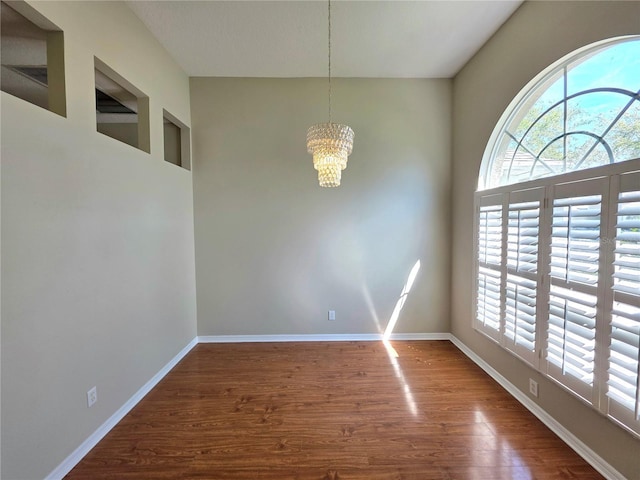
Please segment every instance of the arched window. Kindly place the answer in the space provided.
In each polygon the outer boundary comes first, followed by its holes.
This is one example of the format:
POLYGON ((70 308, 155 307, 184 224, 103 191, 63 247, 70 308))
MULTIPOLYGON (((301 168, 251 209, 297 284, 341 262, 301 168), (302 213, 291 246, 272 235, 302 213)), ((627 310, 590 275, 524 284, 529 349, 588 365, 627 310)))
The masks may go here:
POLYGON ((527 87, 507 110, 485 155, 478 188, 485 189, 633 159, 640 158, 640 95, 638 81, 640 77, 640 38, 605 43, 571 56, 537 77, 531 87, 527 87))
POLYGON ((640 35, 610 40, 574 52, 540 74, 515 98, 497 125, 485 152, 475 197, 477 273, 475 328, 636 435, 640 437, 640 35))

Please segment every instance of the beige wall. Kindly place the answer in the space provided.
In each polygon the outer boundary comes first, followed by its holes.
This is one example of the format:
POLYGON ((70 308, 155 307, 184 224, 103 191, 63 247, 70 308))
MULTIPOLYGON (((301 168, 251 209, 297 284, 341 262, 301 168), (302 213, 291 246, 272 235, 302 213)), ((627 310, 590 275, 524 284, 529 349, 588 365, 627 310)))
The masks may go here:
POLYGON ((526 2, 454 79, 452 230, 453 234, 452 269, 452 332, 514 384, 526 392, 530 376, 540 382, 539 404, 573 433, 628 478, 637 478, 640 471, 640 442, 588 407, 523 364, 472 329, 473 275, 473 194, 476 188, 481 159, 494 126, 509 103, 528 81, 553 62, 581 46, 609 37, 640 33, 640 2, 526 2))
POLYGON ((395 330, 402 333, 448 332, 450 122, 451 80, 336 79, 333 83, 333 121, 349 124, 355 130, 355 145, 339 189, 320 189, 305 143, 306 131, 310 124, 327 121, 327 79, 233 79, 191 78, 191 85, 197 288, 198 292, 198 331, 200 335, 258 334, 347 334, 376 333, 385 328, 411 269, 419 259, 422 267, 395 330), (327 310, 336 309, 336 321, 327 321, 327 310))
POLYGON ((66 119, 2 92, 1 96, 2 124, 2 327, 2 479, 38 479, 46 476, 196 336, 196 317, 192 192, 191 173, 163 161, 163 107, 188 124, 190 120, 189 80, 124 4, 93 2, 33 2, 34 6, 64 31, 68 106, 66 119), (151 155, 96 132, 94 84, 94 54, 150 96, 151 124, 151 155), (98 388, 98 403, 89 410, 85 393, 95 384, 98 388))
POLYGON ((112 138, 115 138, 138 149, 138 123, 104 123, 97 123, 96 128, 99 132, 104 134, 112 138))

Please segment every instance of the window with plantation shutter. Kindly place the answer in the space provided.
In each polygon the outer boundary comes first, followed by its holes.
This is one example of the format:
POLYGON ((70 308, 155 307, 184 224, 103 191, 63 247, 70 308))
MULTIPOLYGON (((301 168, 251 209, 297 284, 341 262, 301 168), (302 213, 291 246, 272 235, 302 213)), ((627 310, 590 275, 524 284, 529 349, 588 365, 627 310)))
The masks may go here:
POLYGON ((640 35, 629 35, 585 46, 544 70, 517 95, 494 128, 483 157, 474 198, 475 218, 475 297, 473 327, 562 388, 576 396, 640 439, 640 128, 640 35))
POLYGON ((546 358, 547 362, 547 373, 587 399, 591 400, 595 366, 596 328, 597 313, 601 226, 603 180, 599 179, 556 186, 553 200, 550 255, 549 290, 546 358), (575 196, 580 191, 589 194, 575 196))
POLYGON ((503 232, 502 219, 502 195, 485 197, 479 208, 478 221, 478 266, 476 316, 477 326, 491 336, 497 339, 500 331, 501 309, 501 274, 503 232))
POLYGON ((536 363, 536 335, 538 263, 541 206, 545 189, 538 188, 519 192, 512 192, 509 197, 507 228, 506 289, 506 298, 504 328, 505 346, 516 353, 529 363, 536 363))
POLYGON ((635 172, 630 174, 620 176, 615 219, 615 239, 613 243, 613 265, 611 295, 610 336, 607 388, 608 414, 632 428, 636 433, 640 433, 640 372, 639 368, 640 346, 640 172, 635 172))

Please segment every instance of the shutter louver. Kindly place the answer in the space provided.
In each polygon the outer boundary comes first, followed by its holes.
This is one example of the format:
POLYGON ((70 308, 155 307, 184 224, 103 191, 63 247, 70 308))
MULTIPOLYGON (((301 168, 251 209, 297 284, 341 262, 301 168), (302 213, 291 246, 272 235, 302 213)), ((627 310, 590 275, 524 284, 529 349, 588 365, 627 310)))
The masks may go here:
POLYGON ((533 273, 537 272, 540 205, 539 201, 528 202, 509 204, 508 234, 507 255, 507 266, 518 272, 528 272, 533 273))
POLYGON ((480 264, 487 264, 500 265, 502 257, 502 205, 490 205, 480 207, 478 257, 480 264))
MULTIPOLYGON (((502 204, 481 205, 479 210, 478 231, 478 265, 476 308, 476 325, 493 338, 497 338, 500 330, 502 311, 501 299, 502 279, 501 269, 502 257, 502 238, 503 234, 502 215, 502 204)), ((501 201, 501 197, 494 197, 494 202, 501 201)))
POLYGON ((499 331, 500 327, 500 322, 501 302, 500 298, 501 278, 500 272, 480 266, 478 278, 477 307, 477 319, 479 323, 492 330, 499 331))
POLYGON ((551 276, 570 282, 574 282, 592 285, 596 285, 598 280, 598 267, 600 240, 600 229, 601 195, 558 199, 554 200, 551 254, 551 276))
POLYGON ((600 252, 601 210, 601 195, 557 197, 553 200, 550 260, 549 311, 548 315, 546 356, 549 374, 591 402, 594 381, 596 333, 597 294, 600 252))
POLYGON ((517 345, 520 345, 531 351, 535 350, 535 329, 536 307, 536 282, 514 275, 509 274, 507 277, 506 298, 505 335, 517 345))
MULTIPOLYGON (((615 235, 613 271, 613 302, 611 316, 611 327, 608 368, 607 395, 609 399, 609 414, 620 420, 640 433, 640 370, 639 366, 640 356, 640 191, 621 191, 618 196, 615 235)), ((640 174, 636 174, 635 178, 640 180, 640 174)))
POLYGON ((595 344, 595 322, 597 298, 593 295, 585 294, 580 294, 572 290, 553 286, 549 301, 549 315, 547 359, 561 369, 563 374, 568 374, 588 385, 592 385, 593 379, 595 344))
POLYGON ((515 192, 511 194, 508 210, 507 233, 507 263, 505 320, 504 331, 506 347, 530 363, 535 363, 536 338, 538 254, 541 201, 543 193, 542 188, 528 191, 515 192))

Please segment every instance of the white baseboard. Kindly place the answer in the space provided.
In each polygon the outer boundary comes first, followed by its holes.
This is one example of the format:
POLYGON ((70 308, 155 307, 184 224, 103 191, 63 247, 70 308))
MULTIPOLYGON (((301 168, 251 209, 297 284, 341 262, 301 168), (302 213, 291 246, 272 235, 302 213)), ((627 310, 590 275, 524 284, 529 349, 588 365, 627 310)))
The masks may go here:
MULTIPOLYGON (((186 346, 126 402, 48 475, 44 480, 56 480, 61 479, 73 469, 80 461, 139 401, 198 343, 288 342, 315 341, 382 341, 382 334, 331 334, 325 335, 236 335, 214 336, 200 336, 195 338, 186 346)), ((450 340, 450 334, 444 333, 425 334, 421 333, 409 333, 391 335, 391 340, 450 340)))
POLYGON ((44 480, 56 480, 61 479, 74 468, 91 449, 123 418, 193 347, 198 343, 197 337, 192 340, 156 374, 107 420, 47 476, 44 480))
POLYGON ((408 341, 415 340, 450 340, 452 334, 448 333, 395 333, 390 335, 390 340, 395 340, 400 341, 404 340, 408 341))
MULTIPOLYGON (((305 335, 232 335, 210 336, 198 336, 198 343, 252 343, 275 342, 305 342, 328 341, 382 341, 382 334, 307 334, 305 335)), ((397 333, 391 335, 390 340, 450 340, 450 333, 397 333)))
MULTIPOLYGON (((198 343, 231 343, 329 341, 382 341, 382 334, 320 334, 318 335, 245 335, 199 336, 195 338, 184 348, 141 388, 120 408, 47 476, 44 480, 57 480, 63 478, 160 380, 198 343)), ((558 422, 456 337, 449 333, 400 333, 391 335, 391 340, 449 340, 468 357, 488 374, 568 445, 608 480, 625 480, 625 477, 558 422)))
POLYGON ((456 337, 450 333, 449 337, 453 344, 459 349, 498 383, 509 393, 559 437, 571 448, 603 476, 609 480, 627 480, 624 476, 591 449, 520 390, 516 387, 497 371, 456 337))

